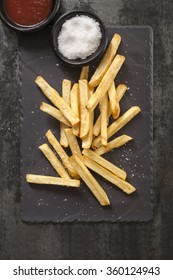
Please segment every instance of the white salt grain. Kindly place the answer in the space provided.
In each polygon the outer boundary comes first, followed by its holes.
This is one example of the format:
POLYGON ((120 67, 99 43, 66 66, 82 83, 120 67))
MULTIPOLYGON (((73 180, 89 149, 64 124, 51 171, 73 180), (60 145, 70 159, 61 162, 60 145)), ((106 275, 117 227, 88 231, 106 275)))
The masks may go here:
POLYGON ((61 54, 65 57, 72 60, 77 59, 84 59, 86 58, 95 52, 98 48, 100 44, 102 36, 99 23, 93 19, 87 16, 81 15, 83 16, 76 16, 68 20, 63 24, 59 35, 57 39, 58 41, 58 47, 61 54))

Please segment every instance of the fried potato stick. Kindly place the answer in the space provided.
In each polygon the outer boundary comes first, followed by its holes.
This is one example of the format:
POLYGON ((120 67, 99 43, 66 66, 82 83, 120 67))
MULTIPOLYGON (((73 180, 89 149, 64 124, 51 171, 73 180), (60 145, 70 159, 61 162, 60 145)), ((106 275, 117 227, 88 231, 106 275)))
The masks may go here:
POLYGON ((62 178, 66 178, 69 179, 70 177, 61 163, 50 148, 47 144, 42 144, 44 145, 39 146, 39 148, 48 160, 52 166, 56 171, 62 178))
POLYGON ((82 139, 87 136, 87 135, 89 131, 89 112, 87 108, 88 101, 89 99, 89 95, 88 82, 85 80, 79 80, 79 87, 80 105, 80 138, 82 139))
POLYGON ((116 166, 99 155, 93 151, 89 149, 88 150, 84 149, 82 152, 82 154, 86 156, 98 164, 105 168, 118 177, 124 180, 126 179, 127 175, 125 171, 121 169, 116 166))
POLYGON ((107 131, 108 123, 108 94, 106 93, 103 97, 100 102, 100 109, 101 125, 101 143, 103 146, 107 146, 108 135, 107 131))
POLYGON ((113 59, 116 54, 118 48, 121 41, 121 39, 120 35, 116 34, 115 33, 109 45, 107 50, 100 63, 95 72, 91 78, 89 85, 90 87, 94 87, 98 86, 102 79, 104 75, 108 69, 113 59))
POLYGON ((106 206, 111 204, 107 195, 103 189, 92 175, 79 157, 75 156, 72 156, 70 159, 72 165, 73 165, 77 172, 88 187, 99 202, 102 206, 106 206))
MULTIPOLYGON (((108 138, 110 138, 111 137, 123 127, 135 117, 141 110, 138 106, 134 106, 128 110, 120 117, 115 121, 108 127, 108 138)), ((99 148, 101 145, 101 137, 100 135, 94 139, 92 146, 94 148, 99 148)))
POLYGON ((54 107, 44 102, 42 102, 40 108, 40 110, 50 115, 59 121, 63 123, 68 126, 71 126, 70 122, 65 118, 61 111, 54 107))
MULTIPOLYGON (((93 131, 94 115, 94 111, 90 111, 92 112, 89 112, 89 131, 87 135, 87 136, 84 137, 82 141, 82 148, 89 149, 91 147, 93 138, 93 131)), ((93 94, 93 90, 89 90, 89 97, 93 94)))
POLYGON ((94 150, 94 152, 100 155, 102 155, 116 148, 118 148, 124 145, 128 142, 134 138, 130 138, 132 137, 125 135, 121 135, 123 136, 120 136, 109 142, 108 141, 107 147, 104 147, 102 146, 97 149, 94 150))
MULTIPOLYGON (((100 134, 101 130, 101 115, 99 115, 94 125, 93 130, 93 134, 94 136, 98 136, 100 134)), ((108 102, 108 107, 107 122, 107 127, 109 123, 109 117, 110 119, 111 113, 110 105, 108 102)))
MULTIPOLYGON (((80 118, 79 103, 79 85, 76 83, 75 83, 72 88, 71 92, 70 93, 70 98, 71 108, 77 117, 80 118)), ((79 136, 80 128, 79 123, 77 126, 73 127, 72 126, 73 133, 74 135, 79 136)))
POLYGON ((54 135, 51 130, 48 130, 46 134, 46 136, 48 140, 48 141, 52 146, 58 155, 61 159, 64 165, 67 169, 70 175, 74 178, 79 178, 79 177, 75 170, 71 164, 69 160, 69 156, 67 155, 65 151, 62 147, 59 142, 54 135))
POLYGON ((38 76, 35 81, 35 82, 39 87, 42 91, 45 96, 58 108, 73 126, 77 125, 79 123, 79 119, 71 109, 70 107, 59 94, 59 93, 46 82, 43 77, 39 76, 38 76))
POLYGON ((89 70, 89 66, 85 66, 81 68, 83 69, 81 71, 79 80, 87 80, 88 81, 89 70))
POLYGON ((79 145, 79 144, 75 135, 73 134, 72 129, 65 129, 65 132, 68 140, 69 146, 73 155, 77 155, 78 157, 82 157, 81 151, 79 145))
POLYGON ((26 177, 26 181, 29 183, 38 184, 55 185, 59 186, 74 187, 78 188, 80 185, 80 181, 78 180, 71 179, 67 179, 56 177, 50 176, 46 176, 31 174, 27 174, 26 177))
POLYGON ((128 194, 131 194, 137 190, 130 184, 126 181, 123 180, 116 176, 112 173, 92 160, 89 158, 85 156, 83 158, 83 162, 87 167, 95 172, 101 176, 106 179, 119 188, 123 191, 128 194))
POLYGON ((116 119, 119 117, 120 113, 120 107, 119 103, 117 90, 116 90, 114 81, 113 81, 109 89, 108 90, 109 99, 111 111, 113 118, 116 119))
POLYGON ((126 92, 127 90, 127 86, 123 84, 119 84, 116 89, 117 91, 118 97, 118 101, 119 103, 126 92))
MULTIPOLYGON (((63 78, 62 85, 62 97, 66 103, 70 106, 70 97, 71 85, 71 81, 64 79, 63 78)), ((66 124, 62 124, 64 123, 60 124, 60 144, 64 147, 68 147, 68 143, 64 130, 69 127, 65 125, 66 124)))
POLYGON ((87 108, 92 111, 93 110, 94 110, 97 105, 100 101, 104 95, 108 90, 115 78, 123 64, 125 60, 125 57, 121 55, 117 54, 107 71, 103 77, 100 83, 95 92, 89 100, 87 108))

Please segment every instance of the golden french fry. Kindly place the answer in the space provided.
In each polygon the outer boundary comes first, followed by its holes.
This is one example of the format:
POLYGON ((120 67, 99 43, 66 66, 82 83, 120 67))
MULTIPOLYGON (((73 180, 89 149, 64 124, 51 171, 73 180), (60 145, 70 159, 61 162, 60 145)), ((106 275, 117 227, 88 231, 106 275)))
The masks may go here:
POLYGON ((52 166, 56 171, 62 178, 66 178, 69 179, 70 177, 61 163, 50 148, 49 147, 47 144, 42 144, 44 145, 39 146, 39 148, 48 160, 52 166))
POLYGON ((52 130, 48 130, 48 133, 47 131, 46 136, 49 142, 52 146, 58 155, 61 159, 64 165, 67 169, 70 175, 74 178, 79 178, 79 177, 75 170, 71 164, 69 160, 69 158, 65 151, 62 147, 59 142, 51 131, 52 130))
POLYGON ((72 85, 72 82, 70 80, 64 79, 63 78, 62 85, 62 97, 69 106, 70 106, 70 93, 72 85))
POLYGON ((79 87, 80 105, 80 138, 82 139, 87 136, 87 135, 89 131, 89 112, 86 106, 87 106, 89 98, 89 93, 88 84, 86 80, 79 80, 79 87))
POLYGON ((84 149, 82 152, 82 154, 86 156, 98 164, 105 168, 118 177, 124 180, 126 179, 127 175, 125 171, 121 169, 116 166, 99 155, 93 151, 89 149, 88 150, 84 149))
MULTIPOLYGON (((71 108, 77 117, 80 118, 79 103, 79 85, 76 83, 75 83, 72 88, 70 95, 70 98, 71 108)), ((73 127, 72 126, 73 133, 74 135, 79 136, 80 129, 79 124, 77 126, 73 127)))
POLYGON ((134 138, 132 138, 126 135, 121 135, 123 136, 120 136, 109 142, 108 141, 107 147, 104 147, 102 146, 97 149, 94 150, 94 152, 100 155, 104 154, 114 149, 114 148, 118 148, 124 145, 128 142, 134 138))
POLYGON ((42 102, 40 108, 40 110, 50 115, 59 121, 65 124, 66 125, 71 126, 70 122, 65 118, 61 111, 54 107, 44 102, 42 102))
POLYGON ((85 156, 83 158, 83 163, 90 169, 97 173, 101 176, 109 181, 115 185, 123 191, 128 194, 131 194, 137 190, 132 186, 132 185, 116 176, 112 173, 92 160, 89 158, 85 156))
POLYGON ((115 33, 109 45, 107 50, 100 63, 95 72, 91 78, 89 85, 90 87, 94 87, 98 86, 102 79, 104 75, 108 69, 113 59, 116 54, 118 48, 121 41, 121 39, 120 35, 116 34, 115 33))
POLYGON ((90 149, 89 148, 91 147, 93 139, 93 129, 94 115, 94 111, 89 113, 89 118, 90 128, 87 136, 82 139, 82 148, 90 149))
MULTIPOLYGON (((119 84, 117 88, 118 99, 119 103, 120 101, 124 95, 127 89, 127 86, 123 84, 119 84)), ((100 123, 101 125, 100 120, 100 114, 96 121, 93 128, 93 134, 94 136, 98 136, 100 133, 101 128, 100 123)), ((109 104, 108 107, 108 121, 111 115, 111 110, 109 104)))
POLYGON ((70 107, 59 94, 59 93, 46 82, 43 77, 39 76, 38 76, 35 81, 35 82, 39 87, 42 91, 45 96, 58 108, 73 126, 77 125, 79 122, 79 118, 77 118, 75 114, 71 109, 70 107))
POLYGON ((107 142, 108 138, 107 134, 108 118, 108 94, 106 93, 103 97, 100 102, 100 109, 101 131, 101 143, 103 146, 107 146, 107 142))
POLYGON ((117 119, 119 117, 120 113, 120 107, 118 98, 118 94, 116 89, 115 86, 114 81, 113 81, 109 89, 108 90, 109 99, 110 103, 111 112, 114 119, 117 119))
POLYGON ((88 104, 87 108, 90 110, 94 110, 97 105, 100 101, 104 95, 108 90, 115 78, 119 71, 125 60, 125 57, 121 55, 117 54, 107 71, 103 77, 100 83, 95 92, 91 97, 88 103, 88 104))
POLYGON ((93 130, 93 134, 94 136, 98 136, 100 134, 101 126, 101 120, 100 115, 99 115, 94 125, 93 130))
MULTIPOLYGON (((70 97, 71 85, 71 81, 64 79, 63 78, 62 85, 62 97, 66 103, 70 106, 70 97)), ((64 147, 68 147, 68 143, 64 130, 69 127, 64 124, 60 124, 60 144, 64 147)))
POLYGON ((70 159, 72 165, 73 165, 77 172, 88 187, 99 202, 102 206, 106 206, 111 204, 107 195, 103 189, 92 175, 79 157, 75 156, 72 156, 70 159))
POLYGON ((70 187, 77 187, 77 189, 80 185, 80 181, 78 180, 72 179, 68 179, 56 177, 50 176, 46 176, 31 174, 27 174, 26 176, 26 180, 28 183, 39 184, 54 185, 70 187))
POLYGON ((127 111, 118 119, 114 122, 108 127, 108 137, 110 138, 112 136, 123 127, 138 114, 140 113, 138 112, 142 112, 141 111, 140 107, 136 106, 131 107, 128 111, 127 111))
MULTIPOLYGON (((93 138, 93 129, 94 115, 94 111, 90 112, 89 113, 89 122, 90 128, 89 126, 89 131, 86 137, 83 138, 82 143, 82 148, 89 149, 91 147, 93 138)), ((93 94, 93 90, 89 90, 89 97, 93 94)))
MULTIPOLYGON (((101 130, 101 116, 99 115, 94 125, 93 130, 93 134, 94 136, 98 136, 100 134, 101 130)), ((109 103, 108 102, 108 107, 107 122, 107 127, 109 123, 109 119, 111 115, 111 111, 109 103)))
POLYGON ((123 97, 127 90, 127 86, 123 84, 119 84, 116 90, 117 90, 118 98, 118 102, 120 102, 122 98, 123 97))
MULTIPOLYGON (((128 110, 120 117, 115 121, 108 127, 108 138, 110 138, 111 137, 123 127, 138 114, 141 110, 138 106, 134 106, 128 110)), ((92 146, 93 148, 97 148, 101 146, 101 137, 100 135, 94 139, 92 146)))
POLYGON ((88 81, 89 70, 89 66, 86 66, 82 67, 82 68, 79 80, 87 80, 88 81))
POLYGON ((65 129, 65 132, 68 140, 69 146, 73 155, 77 155, 78 157, 82 157, 81 151, 79 145, 79 144, 75 135, 73 134, 72 129, 65 129))
POLYGON ((68 143, 65 133, 65 131, 64 130, 68 127, 66 125, 62 124, 60 124, 60 143, 63 147, 67 148, 65 147, 68 147, 68 143))

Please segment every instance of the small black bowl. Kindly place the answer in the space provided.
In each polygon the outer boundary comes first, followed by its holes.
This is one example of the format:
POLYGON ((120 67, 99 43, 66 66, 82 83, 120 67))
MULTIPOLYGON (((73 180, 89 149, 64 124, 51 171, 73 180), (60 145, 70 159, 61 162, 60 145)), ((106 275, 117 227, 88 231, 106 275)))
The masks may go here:
POLYGON ((74 10, 74 11, 69 12, 61 16, 55 23, 52 30, 52 37, 53 47, 55 52, 60 59, 65 62, 71 66, 75 66, 79 67, 89 65, 95 62, 102 57, 106 50, 108 42, 108 38, 106 29, 102 21, 98 16, 91 12, 87 11, 78 10, 74 10), (64 22, 78 15, 79 16, 84 15, 89 17, 92 18, 99 23, 102 36, 100 45, 96 51, 85 59, 69 59, 63 56, 60 52, 58 46, 58 41, 57 39, 61 30, 62 26, 64 22))
POLYGON ((49 16, 49 17, 44 20, 43 21, 39 23, 34 25, 24 26, 16 23, 11 20, 10 19, 7 14, 6 11, 5 4, 6 0, 2 0, 1 2, 0 0, 0 17, 3 22, 8 26, 13 29, 17 31, 24 32, 34 32, 38 31, 42 29, 50 23, 56 15, 59 9, 61 0, 53 0, 53 4, 52 11, 49 16))

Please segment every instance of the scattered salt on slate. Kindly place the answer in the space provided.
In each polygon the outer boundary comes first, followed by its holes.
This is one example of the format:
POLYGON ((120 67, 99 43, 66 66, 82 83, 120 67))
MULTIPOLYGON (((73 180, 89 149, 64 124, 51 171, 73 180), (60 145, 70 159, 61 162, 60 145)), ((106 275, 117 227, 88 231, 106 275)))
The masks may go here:
POLYGON ((98 48, 100 44, 102 36, 99 23, 93 19, 87 16, 81 15, 83 16, 76 16, 66 21, 65 22, 62 26, 60 33, 57 39, 58 41, 58 46, 59 50, 63 56, 69 59, 84 59, 86 58, 95 52, 98 48))

